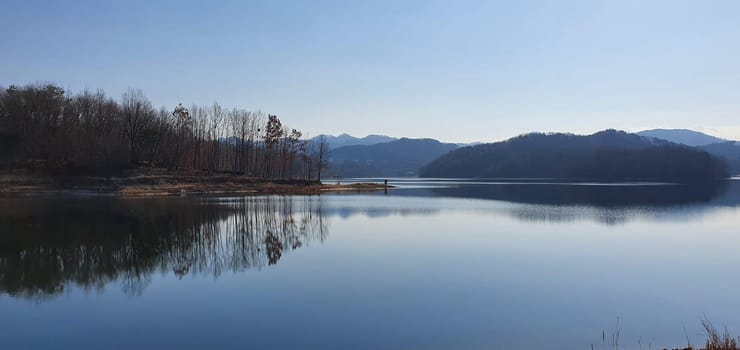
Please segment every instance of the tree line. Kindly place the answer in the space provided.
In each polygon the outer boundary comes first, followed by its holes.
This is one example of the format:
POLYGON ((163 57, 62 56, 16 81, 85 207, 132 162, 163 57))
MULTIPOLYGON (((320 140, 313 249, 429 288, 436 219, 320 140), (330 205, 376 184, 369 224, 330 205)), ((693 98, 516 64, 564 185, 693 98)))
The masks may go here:
POLYGON ((227 109, 216 103, 209 106, 195 105, 187 108, 181 104, 172 109, 155 109, 149 99, 139 89, 128 89, 118 101, 101 90, 70 94, 56 84, 38 84, 0 88, 0 168, 11 170, 21 168, 53 174, 82 175, 114 175, 143 166, 165 168, 171 171, 203 171, 208 173, 225 172, 269 179, 320 179, 322 170, 328 166, 328 143, 321 137, 313 141, 306 140, 299 130, 287 127, 277 116, 237 108, 227 109))

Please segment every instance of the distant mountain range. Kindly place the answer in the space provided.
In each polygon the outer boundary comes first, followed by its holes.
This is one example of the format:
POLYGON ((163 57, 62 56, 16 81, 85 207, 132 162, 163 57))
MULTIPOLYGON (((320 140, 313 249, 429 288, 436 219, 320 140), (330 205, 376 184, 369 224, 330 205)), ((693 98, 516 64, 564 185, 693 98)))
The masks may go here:
POLYGON ((505 141, 457 149, 442 156, 423 167, 420 171, 421 177, 522 178, 568 178, 650 180, 691 182, 722 178, 730 176, 725 164, 717 158, 709 156, 702 150, 662 140, 614 130, 606 130, 592 135, 554 134, 535 133, 518 136, 505 141))
MULTIPOLYGON (((363 137, 356 137, 345 133, 343 133, 337 136, 322 134, 310 139, 313 141, 318 140, 321 136, 325 137, 330 149, 333 149, 345 146, 360 145, 370 145, 394 141, 399 139, 399 138, 383 135, 370 135, 363 137)), ((471 146, 481 144, 481 142, 472 142, 470 143, 457 143, 456 145, 459 147, 471 146)))
POLYGON ((348 177, 368 177, 417 176, 419 169, 430 161, 457 148, 458 144, 442 143, 433 139, 416 139, 402 138, 394 141, 369 145, 357 145, 345 146, 334 149, 330 152, 331 171, 335 176, 348 177))
POLYGON ((322 134, 312 138, 311 140, 317 140, 323 136, 325 137, 330 149, 333 149, 345 146, 360 145, 370 145, 389 142, 397 140, 397 138, 383 135, 370 135, 360 138, 344 133, 337 136, 327 135, 322 134))
POLYGON ((694 147, 710 145, 709 144, 726 142, 727 140, 696 131, 685 129, 654 129, 637 132, 636 134, 642 136, 650 137, 690 146, 694 147))
MULTIPOLYGON (((533 170, 539 167, 564 168, 557 164, 553 164, 552 159, 569 159, 568 154, 581 156, 596 149, 631 150, 663 146, 678 147, 682 145, 694 147, 726 161, 732 174, 740 174, 740 143, 729 141, 699 132, 685 129, 656 129, 642 131, 635 134, 606 131, 587 136, 579 136, 567 134, 531 134, 519 136, 503 142, 488 144, 475 143, 463 144, 444 143, 433 139, 422 139, 398 138, 382 135, 370 135, 360 138, 345 134, 337 136, 324 135, 330 146, 330 175, 345 177, 437 176, 445 177, 448 171, 441 170, 446 167, 457 176, 491 176, 495 174, 511 173, 510 177, 521 171, 513 171, 515 167, 523 168, 527 162, 537 158, 532 152, 535 145, 523 143, 507 148, 508 156, 506 162, 497 163, 498 171, 492 170, 491 159, 484 157, 483 153, 473 156, 478 151, 493 148, 503 149, 500 144, 505 143, 510 146, 524 139, 534 142, 538 135, 545 135, 554 142, 551 149, 541 154, 544 158, 529 165, 533 170), (474 167, 466 162, 478 162, 480 167, 488 167, 471 173, 463 170, 474 167), (570 146, 565 144, 571 142, 570 146)), ((627 166, 615 163, 611 166, 627 166)))

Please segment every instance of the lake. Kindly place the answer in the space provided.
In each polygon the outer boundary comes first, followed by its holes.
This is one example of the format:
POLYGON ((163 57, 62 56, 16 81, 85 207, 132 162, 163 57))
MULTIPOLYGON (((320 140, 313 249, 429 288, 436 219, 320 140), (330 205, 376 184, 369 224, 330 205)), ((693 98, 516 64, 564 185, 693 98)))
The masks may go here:
POLYGON ((613 184, 445 180, 390 179, 397 189, 369 194, 329 194, 318 196, 192 197, 149 199, 126 199, 102 196, 0 198, 0 345, 4 349, 208 349, 592 349, 607 349, 618 336, 620 350, 686 345, 687 337, 695 344, 704 344, 699 321, 704 318, 740 334, 740 269, 740 179, 706 186, 630 183, 613 184))

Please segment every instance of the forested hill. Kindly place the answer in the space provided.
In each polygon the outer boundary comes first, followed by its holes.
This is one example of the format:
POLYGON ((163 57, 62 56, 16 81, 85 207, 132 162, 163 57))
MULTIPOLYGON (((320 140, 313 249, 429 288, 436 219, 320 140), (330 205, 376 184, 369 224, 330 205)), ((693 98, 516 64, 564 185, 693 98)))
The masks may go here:
POLYGON ((728 164, 733 175, 737 175, 740 174, 740 142, 730 141, 725 141, 727 142, 715 143, 699 147, 701 149, 717 157, 724 159, 728 164))
POLYGON ((726 163, 701 150, 614 130, 606 130, 592 135, 554 134, 531 133, 500 142, 461 148, 440 157, 421 169, 420 175, 424 177, 528 178, 559 178, 655 180, 688 182, 729 177, 726 163))
POLYGON ((332 173, 337 176, 350 177, 398 176, 418 175, 419 168, 438 157, 458 147, 456 144, 443 143, 433 139, 415 139, 403 138, 395 141, 370 145, 358 145, 341 147, 331 151, 330 157, 332 173))

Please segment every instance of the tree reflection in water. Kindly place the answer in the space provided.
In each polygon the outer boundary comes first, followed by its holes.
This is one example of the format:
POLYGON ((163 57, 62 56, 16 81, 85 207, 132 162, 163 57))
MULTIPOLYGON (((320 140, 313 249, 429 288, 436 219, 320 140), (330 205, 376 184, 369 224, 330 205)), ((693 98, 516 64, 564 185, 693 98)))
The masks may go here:
POLYGON ((194 198, 127 200, 114 198, 0 199, 0 292, 19 297, 40 298, 58 295, 70 284, 88 290, 100 290, 110 283, 119 282, 127 295, 140 295, 149 284, 153 273, 171 273, 181 278, 189 274, 205 274, 217 276, 226 271, 242 271, 276 264, 285 253, 312 241, 324 242, 328 234, 328 220, 324 220, 321 198, 308 196, 269 196, 226 199, 198 199, 194 198))

